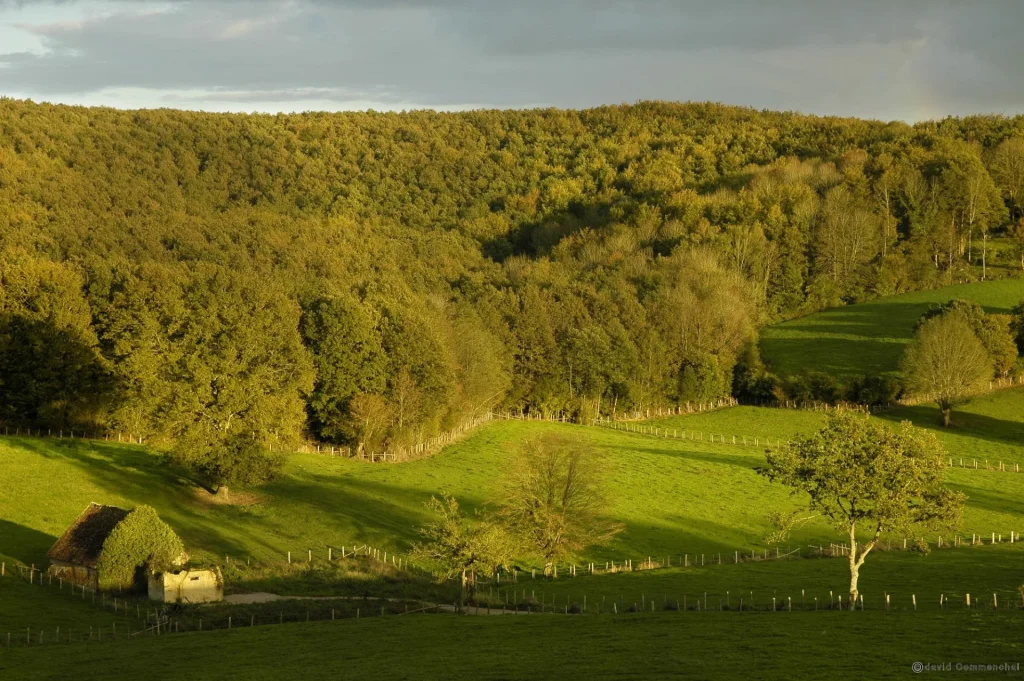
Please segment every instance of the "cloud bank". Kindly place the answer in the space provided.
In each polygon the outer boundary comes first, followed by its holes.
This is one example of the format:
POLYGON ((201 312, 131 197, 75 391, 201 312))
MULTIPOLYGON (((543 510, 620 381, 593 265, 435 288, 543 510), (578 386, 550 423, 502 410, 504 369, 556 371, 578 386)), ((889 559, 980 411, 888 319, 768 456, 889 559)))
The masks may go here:
POLYGON ((771 0, 631 0, 521 0, 514 2, 491 0, 205 0, 201 1, 97 0, 50 2, 0 0, 0 94, 53 101, 121 106, 168 106, 217 110, 387 109, 557 106, 578 107, 652 99, 716 101, 765 108, 907 120, 980 112, 1015 113, 1024 111, 1024 43, 1017 38, 1024 26, 1024 4, 1018 0, 771 0))

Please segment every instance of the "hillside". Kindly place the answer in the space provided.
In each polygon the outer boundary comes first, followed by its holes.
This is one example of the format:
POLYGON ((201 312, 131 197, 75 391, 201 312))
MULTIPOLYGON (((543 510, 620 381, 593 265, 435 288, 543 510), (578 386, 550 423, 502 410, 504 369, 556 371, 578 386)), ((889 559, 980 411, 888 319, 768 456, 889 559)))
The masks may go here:
MULTIPOLYGON (((1005 171, 1023 153, 1024 118, 979 117, 909 125, 780 113, 714 105, 649 102, 584 110, 305 114, 272 116, 77 108, 3 99, 0 113, 0 384, 0 422, 15 428, 128 432, 176 453, 215 486, 272 475, 273 465, 257 459, 251 470, 225 475, 210 458, 227 449, 237 461, 308 438, 374 450, 420 442, 494 407, 583 416, 726 394, 735 368, 763 323, 841 304, 981 277, 981 234, 994 236, 989 276, 1019 275, 1022 207, 1005 171)), ((769 338, 769 353, 786 372, 786 345, 806 322, 794 322, 769 338)), ((841 374, 836 347, 826 338, 808 357, 841 374)), ((890 337, 878 327, 868 337, 890 337)))
POLYGON ((1002 280, 959 285, 883 298, 868 302, 831 309, 766 327, 762 332, 760 344, 764 360, 774 372, 783 377, 790 376, 809 370, 824 372, 841 380, 873 375, 898 375, 900 362, 906 345, 911 340, 916 323, 930 307, 955 299, 963 299, 979 303, 990 313, 1008 314, 1015 306, 1024 302, 1024 280, 1002 280))

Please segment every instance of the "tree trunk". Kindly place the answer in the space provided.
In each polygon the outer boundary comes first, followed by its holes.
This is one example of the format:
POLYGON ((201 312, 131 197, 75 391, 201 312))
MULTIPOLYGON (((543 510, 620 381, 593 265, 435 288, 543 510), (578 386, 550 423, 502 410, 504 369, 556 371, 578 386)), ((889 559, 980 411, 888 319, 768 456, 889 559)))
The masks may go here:
POLYGON ((459 607, 458 611, 461 613, 464 608, 467 578, 465 567, 461 573, 460 586, 460 590, 459 607))
POLYGON ((982 279, 984 282, 987 278, 987 231, 983 236, 983 249, 982 260, 983 270, 982 279))
POLYGON ((553 561, 546 559, 544 565, 544 577, 553 577, 553 561))
POLYGON ((850 573, 850 589, 849 593, 850 597, 850 611, 855 609, 858 596, 858 591, 859 565, 857 559, 856 525, 851 522, 850 531, 850 552, 848 556, 850 573))
POLYGON ((229 501, 229 489, 227 485, 222 485, 217 488, 215 494, 216 498, 223 501, 229 501))
POLYGON ((951 418, 951 407, 945 406, 941 408, 942 412, 942 416, 943 426, 948 428, 950 426, 951 418))

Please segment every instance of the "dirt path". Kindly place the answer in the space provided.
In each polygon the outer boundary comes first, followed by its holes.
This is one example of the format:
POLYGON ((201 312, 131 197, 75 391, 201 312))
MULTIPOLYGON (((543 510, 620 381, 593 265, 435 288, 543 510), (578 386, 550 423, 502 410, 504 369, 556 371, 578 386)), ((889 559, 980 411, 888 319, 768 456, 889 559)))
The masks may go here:
MULTIPOLYGON (((283 600, 366 600, 361 597, 304 596, 283 596, 267 592, 254 592, 250 593, 227 595, 223 601, 230 604, 252 604, 273 602, 283 600)), ((520 611, 508 610, 471 606, 467 606, 464 610, 464 614, 471 615, 521 615, 529 613, 520 611)), ((421 610, 439 610, 447 612, 456 612, 455 605, 438 604, 421 601, 422 606, 421 610)), ((384 600, 390 602, 402 601, 407 599, 386 598, 372 600, 384 600)))

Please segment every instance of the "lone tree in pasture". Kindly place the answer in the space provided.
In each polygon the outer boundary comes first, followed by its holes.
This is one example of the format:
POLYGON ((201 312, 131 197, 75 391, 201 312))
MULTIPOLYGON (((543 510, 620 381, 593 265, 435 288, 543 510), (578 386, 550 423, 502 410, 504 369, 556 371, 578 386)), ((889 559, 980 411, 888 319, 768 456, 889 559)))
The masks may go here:
POLYGON ((609 521, 601 515, 605 503, 602 487, 603 470, 597 451, 583 440, 556 435, 546 435, 526 441, 513 459, 508 471, 501 513, 511 532, 520 537, 524 545, 543 559, 545 576, 552 576, 556 562, 565 559, 592 545, 604 543, 621 530, 621 525, 609 521))
POLYGON ((171 453, 172 459, 189 470, 202 486, 222 499, 229 498, 229 487, 233 485, 253 486, 263 484, 277 477, 285 463, 282 452, 273 452, 250 435, 239 432, 225 438, 196 428, 179 439, 171 453))
POLYGON ((954 527, 959 524, 965 496, 942 486, 945 452, 935 435, 904 422, 896 430, 868 416, 842 411, 833 415, 818 433, 767 453, 767 466, 758 471, 772 480, 791 487, 794 494, 806 493, 809 497, 809 509, 820 514, 849 536, 850 603, 852 608, 857 601, 860 569, 882 534, 906 535, 913 527, 954 527), (870 532, 870 540, 858 544, 858 530, 870 532))
POLYGON ((992 377, 992 362, 984 346, 961 313, 950 312, 923 322, 904 356, 902 366, 910 392, 929 397, 937 403, 942 413, 942 424, 949 427, 953 408, 967 401, 970 395, 992 377))
POLYGON ((426 504, 435 519, 418 530, 424 539, 413 547, 412 556, 425 564, 436 577, 443 580, 459 577, 460 582, 460 609, 464 606, 469 576, 478 571, 493 572, 510 562, 513 551, 513 542, 503 527, 498 523, 485 519, 474 523, 464 515, 455 497, 446 495, 440 500, 433 496, 426 504))

